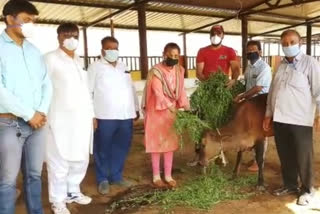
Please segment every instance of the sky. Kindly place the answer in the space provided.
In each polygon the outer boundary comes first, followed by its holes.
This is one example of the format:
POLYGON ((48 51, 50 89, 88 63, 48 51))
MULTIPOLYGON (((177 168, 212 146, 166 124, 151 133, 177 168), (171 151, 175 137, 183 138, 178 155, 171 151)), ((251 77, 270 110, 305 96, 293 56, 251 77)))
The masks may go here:
MULTIPOLYGON (((148 31, 147 32, 148 56, 161 56, 165 44, 172 42, 176 43, 182 48, 182 42, 183 44, 182 35, 181 37, 178 32, 148 31)), ((56 30, 57 26, 47 25, 36 25, 35 36, 29 40, 40 49, 42 53, 46 53, 56 49, 58 46, 56 30)), ((136 30, 115 29, 115 36, 119 42, 119 48, 120 56, 139 56, 139 38, 138 31, 136 30)), ((100 55, 101 45, 101 39, 106 36, 110 36, 110 29, 94 28, 90 28, 87 30, 88 34, 88 46, 89 56, 95 56, 100 55)), ((187 35, 187 56, 196 56, 199 49, 210 44, 209 35, 207 34, 192 33, 187 35)), ((236 50, 237 54, 241 55, 241 36, 225 36, 223 43, 225 45, 231 47, 236 50)), ((77 52, 79 55, 83 55, 84 50, 83 45, 83 35, 81 30, 80 35, 80 40, 77 52)), ((270 55, 278 55, 278 44, 271 44, 270 55)), ((0 31, 2 32, 6 25, 0 23, 0 31)), ((320 46, 318 46, 316 55, 320 56, 320 46)), ((305 50, 305 46, 301 49, 305 50)), ((268 53, 267 49, 264 53, 268 53)), ((282 51, 279 52, 283 55, 282 51)))

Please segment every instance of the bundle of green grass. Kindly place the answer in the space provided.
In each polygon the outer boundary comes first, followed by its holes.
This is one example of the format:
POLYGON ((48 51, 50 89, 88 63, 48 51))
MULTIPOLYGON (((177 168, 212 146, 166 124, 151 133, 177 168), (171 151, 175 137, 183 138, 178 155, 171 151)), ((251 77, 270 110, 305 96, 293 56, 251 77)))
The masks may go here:
MULTIPOLYGON (((191 110, 187 112, 182 111, 178 111, 176 119, 174 126, 178 135, 182 136, 182 134, 186 132, 189 134, 191 140, 196 144, 200 143, 203 134, 205 130, 219 128, 225 124, 231 119, 232 113, 232 108, 233 98, 237 95, 245 91, 245 86, 242 82, 238 81, 233 87, 229 89, 225 86, 228 81, 228 77, 220 71, 211 75, 208 80, 201 82, 197 82, 198 87, 195 91, 191 96, 190 105, 191 103, 191 110)), ((182 137, 181 138, 181 143, 183 143, 182 137)))

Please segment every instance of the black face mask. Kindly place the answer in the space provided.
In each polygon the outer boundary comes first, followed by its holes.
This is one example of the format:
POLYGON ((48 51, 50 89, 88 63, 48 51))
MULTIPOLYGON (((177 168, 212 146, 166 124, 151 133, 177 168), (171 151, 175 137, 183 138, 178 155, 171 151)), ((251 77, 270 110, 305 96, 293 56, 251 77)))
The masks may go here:
POLYGON ((167 57, 164 61, 167 66, 173 66, 177 64, 178 64, 178 59, 174 59, 169 57, 167 57))
POLYGON ((260 57, 258 52, 250 52, 248 53, 247 54, 247 59, 251 62, 249 63, 254 64, 259 58, 260 57))

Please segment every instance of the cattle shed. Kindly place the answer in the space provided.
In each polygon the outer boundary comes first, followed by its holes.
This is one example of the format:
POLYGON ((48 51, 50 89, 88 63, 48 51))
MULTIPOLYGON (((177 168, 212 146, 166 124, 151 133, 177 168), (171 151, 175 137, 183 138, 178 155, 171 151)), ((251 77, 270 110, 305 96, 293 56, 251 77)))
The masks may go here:
MULTIPOLYGON (((311 54, 311 50, 312 44, 317 44, 320 37, 320 0, 226 0, 222 1, 206 0, 29 0, 39 9, 40 13, 36 23, 43 24, 54 24, 56 25, 67 22, 72 22, 78 24, 81 28, 84 40, 84 64, 87 68, 89 61, 87 39, 87 32, 92 26, 111 29, 110 35, 114 35, 114 30, 118 28, 127 29, 136 29, 139 31, 140 49, 139 67, 141 71, 142 78, 146 77, 148 69, 148 65, 147 30, 172 31, 181 32, 181 38, 183 42, 184 67, 188 68, 186 36, 192 32, 208 33, 212 25, 217 24, 222 24, 227 35, 241 35, 242 39, 242 64, 244 68, 247 64, 246 53, 246 42, 251 39, 259 38, 265 41, 277 41, 282 31, 290 28, 294 28, 301 34, 305 41, 307 54, 311 54)), ((8 1, 0 1, 0 9, 8 1)))

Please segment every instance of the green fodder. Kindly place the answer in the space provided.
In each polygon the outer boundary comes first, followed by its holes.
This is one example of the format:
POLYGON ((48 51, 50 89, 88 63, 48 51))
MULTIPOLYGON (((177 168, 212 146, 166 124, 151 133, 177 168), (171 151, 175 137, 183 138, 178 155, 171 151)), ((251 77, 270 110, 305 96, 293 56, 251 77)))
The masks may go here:
POLYGON ((178 134, 181 136, 184 131, 188 133, 193 143, 200 143, 202 135, 205 130, 210 129, 215 130, 216 128, 220 128, 225 124, 230 121, 232 114, 233 98, 237 95, 245 91, 245 85, 239 81, 231 88, 229 89, 225 86, 228 81, 228 77, 222 72, 218 72, 211 75, 208 80, 201 82, 197 82, 198 87, 195 91, 191 96, 190 100, 191 106, 191 111, 183 113, 179 112, 177 113, 177 117, 174 126, 178 134))
POLYGON ((248 192, 248 187, 252 186, 256 184, 256 176, 254 175, 240 177, 234 180, 230 180, 230 176, 221 171, 218 167, 212 166, 207 175, 191 179, 186 182, 180 187, 174 190, 159 190, 155 189, 151 190, 150 189, 140 190, 132 190, 131 193, 126 195, 109 205, 108 213, 114 213, 125 209, 127 214, 131 208, 138 209, 139 207, 153 205, 160 207, 160 212, 167 213, 172 213, 173 208, 180 207, 202 210, 208 210, 214 207, 218 203, 229 200, 238 200, 247 198, 253 195, 253 193, 248 192))
POLYGON ((178 189, 173 191, 162 192, 157 195, 157 199, 164 210, 170 210, 175 207, 186 207, 199 209, 204 210, 208 210, 218 203, 223 201, 230 200, 238 200, 242 199, 247 198, 253 194, 243 191, 243 188, 255 185, 256 181, 256 176, 240 177, 238 179, 232 180, 217 167, 212 167, 210 171, 209 175, 199 177, 186 183, 185 185, 178 189))

